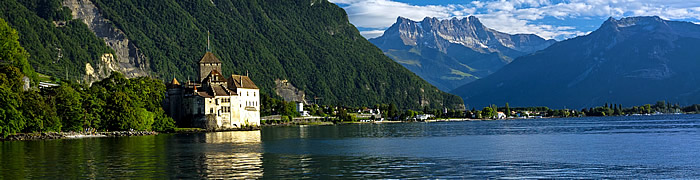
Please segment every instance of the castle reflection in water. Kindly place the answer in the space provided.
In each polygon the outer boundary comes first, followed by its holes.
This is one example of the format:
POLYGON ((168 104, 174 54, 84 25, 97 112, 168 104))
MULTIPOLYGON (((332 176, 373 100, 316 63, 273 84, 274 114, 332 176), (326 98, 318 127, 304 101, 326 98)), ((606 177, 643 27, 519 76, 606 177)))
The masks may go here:
POLYGON ((214 146, 209 146, 214 150, 206 151, 204 163, 206 173, 206 178, 213 179, 229 179, 233 178, 238 179, 242 178, 247 179, 254 179, 261 178, 263 174, 263 167, 261 148, 261 136, 260 131, 234 131, 230 132, 226 132, 206 133, 205 138, 206 144, 214 144, 214 146), (219 144, 222 146, 215 146, 219 144))

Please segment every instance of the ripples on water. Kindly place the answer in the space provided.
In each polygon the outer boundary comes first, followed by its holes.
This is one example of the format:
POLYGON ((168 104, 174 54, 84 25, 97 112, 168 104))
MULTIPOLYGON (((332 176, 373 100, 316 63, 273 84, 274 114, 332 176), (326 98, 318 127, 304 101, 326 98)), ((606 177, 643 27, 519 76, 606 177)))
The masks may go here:
POLYGON ((363 179, 386 178, 463 178, 474 179, 495 178, 512 179, 535 178, 700 178, 700 115, 677 115, 672 116, 649 116, 491 121, 344 125, 334 126, 266 127, 262 131, 195 134, 164 134, 156 136, 112 138, 94 138, 44 141, 0 142, 0 179, 45 178, 81 179, 86 178, 152 178, 165 177, 181 179, 235 179, 322 178, 359 178, 363 179))

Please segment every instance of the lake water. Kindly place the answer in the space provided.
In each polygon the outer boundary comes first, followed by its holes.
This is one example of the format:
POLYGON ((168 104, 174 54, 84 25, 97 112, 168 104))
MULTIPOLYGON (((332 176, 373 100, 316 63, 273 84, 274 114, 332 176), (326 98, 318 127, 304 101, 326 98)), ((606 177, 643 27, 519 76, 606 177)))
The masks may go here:
POLYGON ((0 179, 41 178, 63 179, 88 178, 206 178, 312 178, 468 178, 631 178, 700 178, 700 115, 669 115, 657 116, 515 120, 425 123, 365 124, 326 126, 264 127, 261 131, 243 132, 226 132, 195 134, 162 134, 157 136, 1 142, 0 155, 0 179))

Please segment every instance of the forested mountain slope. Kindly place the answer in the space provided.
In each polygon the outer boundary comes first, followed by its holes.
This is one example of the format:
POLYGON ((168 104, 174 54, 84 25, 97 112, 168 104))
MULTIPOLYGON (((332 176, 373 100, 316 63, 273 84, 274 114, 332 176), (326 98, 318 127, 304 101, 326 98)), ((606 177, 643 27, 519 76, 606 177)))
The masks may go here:
POLYGON ((61 7, 61 0, 24 0, 20 1, 12 0, 2 0, 0 3, 0 18, 5 19, 11 27, 17 30, 19 34, 19 40, 21 44, 27 51, 30 55, 28 59, 29 63, 37 72, 53 76, 57 76, 63 78, 67 76, 71 79, 82 79, 85 71, 86 63, 97 64, 103 54, 114 52, 108 47, 107 47, 102 39, 98 38, 89 30, 85 24, 77 20, 71 20, 71 11, 67 8, 61 7))
MULTIPOLYGON (((320 97, 319 103, 354 106, 369 106, 379 103, 394 103, 401 108, 420 108, 425 105, 434 108, 448 107, 452 108, 462 106, 462 101, 459 97, 442 92, 436 88, 390 59, 360 35, 358 31, 348 20, 344 10, 326 0, 173 0, 153 1, 127 0, 114 1, 92 0, 102 14, 114 26, 124 32, 127 37, 149 61, 151 74, 162 79, 176 77, 181 81, 195 78, 196 63, 206 51, 207 31, 211 34, 211 48, 214 54, 223 61, 223 73, 249 74, 266 94, 274 94, 274 79, 286 79, 300 89, 305 91, 308 97, 320 97)), ((86 70, 86 63, 98 63, 102 55, 113 52, 101 39, 90 33, 88 27, 76 20, 70 21, 70 9, 58 5, 60 1, 26 1, 2 0, 2 14, 20 34, 20 41, 30 54, 30 63, 40 72, 47 72, 51 75, 60 76, 66 72, 78 79, 86 70), (53 21, 69 20, 65 26, 55 26, 53 21)))

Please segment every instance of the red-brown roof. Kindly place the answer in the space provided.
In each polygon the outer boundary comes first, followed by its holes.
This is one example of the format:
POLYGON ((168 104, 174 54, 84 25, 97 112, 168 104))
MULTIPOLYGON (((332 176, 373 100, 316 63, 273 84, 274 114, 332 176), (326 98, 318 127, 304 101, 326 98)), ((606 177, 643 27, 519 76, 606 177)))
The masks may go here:
POLYGON ((205 98, 211 98, 214 97, 209 94, 210 93, 205 92, 197 92, 197 95, 201 96, 205 98))
POLYGON ((206 52, 204 56, 203 56, 199 62, 200 63, 221 63, 221 62, 214 54, 210 52, 206 52))
POLYGON ((232 91, 230 91, 227 89, 222 85, 216 85, 212 87, 213 94, 215 94, 215 96, 226 96, 237 95, 237 93, 232 91))
POLYGON ((212 70, 209 74, 204 80, 204 82, 208 82, 210 78, 212 82, 226 82, 227 80, 223 75, 216 70, 212 70), (215 77, 217 78, 212 78, 215 77))
POLYGON ((248 76, 236 75, 231 75, 231 76, 228 80, 228 84, 230 89, 239 88, 255 89, 259 89, 254 83, 248 76))

